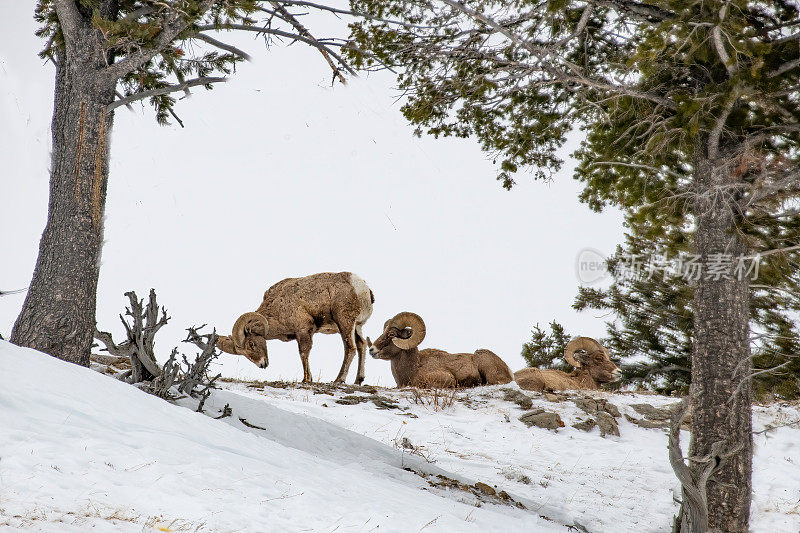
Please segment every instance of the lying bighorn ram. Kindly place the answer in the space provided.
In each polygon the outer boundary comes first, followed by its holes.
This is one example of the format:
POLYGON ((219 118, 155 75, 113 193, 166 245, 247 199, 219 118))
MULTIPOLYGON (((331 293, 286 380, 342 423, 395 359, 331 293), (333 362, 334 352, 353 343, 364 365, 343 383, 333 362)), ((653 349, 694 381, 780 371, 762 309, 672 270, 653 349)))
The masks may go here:
POLYGON ((479 349, 473 354, 453 354, 437 349, 416 349, 427 333, 423 320, 416 314, 403 311, 385 323, 383 333, 372 344, 368 339, 371 357, 391 361, 391 370, 398 387, 412 386, 426 388, 440 388, 471 387, 481 385, 505 384, 513 381, 513 376, 508 366, 494 353, 485 349, 479 349))
POLYGON ((349 272, 321 273, 299 278, 284 279, 267 289, 262 302, 255 312, 245 313, 236 320, 230 336, 219 337, 217 347, 227 353, 242 355, 261 368, 268 367, 267 339, 278 339, 285 342, 293 340, 297 341, 304 374, 303 382, 312 382, 308 359, 314 333, 341 334, 345 350, 344 361, 335 382, 344 382, 354 355, 358 352, 358 370, 355 383, 362 384, 365 374, 365 363, 366 341, 362 333, 362 326, 371 315, 374 301, 373 293, 361 278, 349 272))
POLYGON ((579 337, 569 342, 565 348, 564 355, 565 360, 576 369, 571 373, 550 369, 526 368, 518 371, 514 374, 515 380, 522 389, 538 391, 551 390, 584 389, 599 389, 601 384, 618 380, 620 371, 610 359, 608 351, 594 339, 586 337, 579 337))

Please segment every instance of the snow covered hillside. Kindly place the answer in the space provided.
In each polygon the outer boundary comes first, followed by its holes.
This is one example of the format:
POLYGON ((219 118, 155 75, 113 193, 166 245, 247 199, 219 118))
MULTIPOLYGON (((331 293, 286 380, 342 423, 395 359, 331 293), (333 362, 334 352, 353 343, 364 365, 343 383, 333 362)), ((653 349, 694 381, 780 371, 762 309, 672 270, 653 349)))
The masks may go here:
MULTIPOLYGON (((530 393, 530 401, 512 387, 490 387, 441 396, 367 387, 317 385, 312 391, 293 384, 228 383, 205 403, 206 413, 220 420, 166 402, 106 376, 0 341, 0 530, 53 531, 239 531, 568 531, 567 525, 593 532, 667 531, 675 508, 671 492, 676 484, 666 459, 666 436, 663 429, 648 429, 641 405, 646 403, 657 409, 675 400, 653 396, 592 394, 617 406, 620 437, 576 429, 571 425, 589 418, 578 395, 547 397, 530 393), (566 427, 551 430, 527 426, 518 418, 541 409, 558 414, 566 427)), ((795 425, 757 435, 753 531, 800 532, 800 460, 794 456, 800 433, 795 425)), ((799 407, 774 405, 755 409, 756 430, 798 419, 799 407)))
MULTIPOLYGON (((667 532, 678 506, 672 499, 680 495, 680 488, 667 460, 667 429, 641 427, 667 424, 658 418, 677 399, 654 395, 589 391, 546 396, 525 390, 526 400, 522 401, 517 386, 496 386, 460 391, 450 406, 443 408, 432 403, 446 399, 424 396, 418 399, 411 391, 378 389, 376 393, 335 391, 322 384, 318 395, 301 388, 282 388, 259 383, 228 383, 226 388, 292 412, 317 417, 391 445, 408 446, 454 476, 477 480, 506 491, 533 512, 553 519, 556 523, 581 526, 591 532, 667 532), (578 404, 587 407, 586 397, 608 402, 618 409, 618 436, 601 436, 597 426, 588 432, 571 427, 591 417, 578 404), (519 417, 542 409, 558 414, 565 426, 554 430, 526 426, 519 417)), ((800 429, 796 424, 755 435, 754 484, 751 531, 768 533, 800 533, 800 429)), ((754 431, 800 420, 800 403, 754 407, 754 431)), ((681 439, 685 454, 690 436, 684 431, 681 439)))
POLYGON ((489 504, 480 507, 422 489, 431 486, 420 475, 403 470, 403 466, 436 474, 440 471, 420 458, 404 456, 403 452, 332 424, 223 391, 213 399, 217 404, 231 401, 235 416, 219 421, 166 402, 106 376, 0 340, 0 528, 39 531, 84 531, 90 526, 102 531, 261 531, 437 531, 563 531, 532 513, 509 505, 489 504), (241 426, 239 416, 267 431, 241 426), (238 428, 224 422, 236 420, 238 428))

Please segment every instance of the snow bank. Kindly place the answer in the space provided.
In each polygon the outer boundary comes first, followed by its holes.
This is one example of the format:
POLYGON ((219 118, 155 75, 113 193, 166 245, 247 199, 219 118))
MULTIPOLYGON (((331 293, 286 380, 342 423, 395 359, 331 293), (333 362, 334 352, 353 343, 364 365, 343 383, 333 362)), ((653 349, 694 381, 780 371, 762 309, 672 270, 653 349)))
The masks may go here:
POLYGON ((301 413, 291 413, 258 400, 248 399, 224 391, 210 401, 216 405, 234 402, 234 414, 267 430, 239 427, 210 418, 156 398, 100 374, 0 340, 0 530, 83 531, 89 527, 122 531, 411 531, 563 531, 564 527, 539 518, 537 513, 491 503, 479 507, 431 492, 423 478, 402 469, 403 465, 435 470, 415 457, 348 430, 301 413))

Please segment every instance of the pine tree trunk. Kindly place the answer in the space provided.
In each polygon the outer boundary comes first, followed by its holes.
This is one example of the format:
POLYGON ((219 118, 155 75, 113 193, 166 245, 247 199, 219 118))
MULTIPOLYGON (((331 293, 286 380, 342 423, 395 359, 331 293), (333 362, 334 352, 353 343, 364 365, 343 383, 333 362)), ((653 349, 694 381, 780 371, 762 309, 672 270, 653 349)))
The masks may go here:
POLYGON ((61 53, 57 61, 54 109, 52 125, 52 154, 48 216, 32 281, 20 315, 15 324, 11 339, 13 343, 43 351, 61 359, 88 366, 95 324, 95 306, 103 232, 103 219, 108 173, 109 137, 114 115, 104 110, 114 99, 116 81, 100 72, 107 62, 101 44, 87 18, 77 37, 74 53, 61 53))
POLYGON ((715 166, 713 161, 703 158, 696 165, 695 183, 698 194, 694 207, 696 222, 696 250, 704 266, 703 275, 697 280, 694 295, 694 330, 691 385, 692 429, 690 448, 690 467, 695 481, 709 465, 719 465, 707 484, 708 526, 711 531, 745 533, 748 529, 751 492, 752 453, 749 324, 749 279, 745 276, 715 280, 704 271, 711 254, 722 254, 734 258, 742 254, 747 255, 747 248, 734 229, 736 217, 728 186, 732 177, 732 169, 727 165, 715 166))

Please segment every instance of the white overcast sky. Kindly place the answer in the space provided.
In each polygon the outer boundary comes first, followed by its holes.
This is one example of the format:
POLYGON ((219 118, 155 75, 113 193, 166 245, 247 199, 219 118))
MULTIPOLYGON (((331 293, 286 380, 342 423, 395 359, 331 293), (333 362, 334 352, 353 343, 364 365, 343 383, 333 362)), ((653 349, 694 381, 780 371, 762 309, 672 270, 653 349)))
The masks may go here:
MULTIPOLYGON (((185 335, 187 325, 209 323, 226 335, 239 313, 255 310, 265 289, 281 279, 325 271, 354 271, 366 280, 377 300, 365 331, 374 338, 387 318, 404 309, 422 314, 429 333, 422 346, 469 353, 482 346, 497 352, 515 371, 524 365, 519 352, 533 325, 557 319, 573 334, 602 336, 604 317, 571 309, 578 284, 574 262, 579 251, 588 247, 608 254, 622 238, 621 216, 612 210, 598 215, 577 201, 580 185, 572 179, 570 162, 551 182, 538 182, 521 172, 511 193, 495 182, 495 169, 475 140, 416 138, 401 113, 391 74, 372 74, 331 88, 329 69, 317 52, 301 45, 264 49, 261 41, 245 37, 228 39, 251 52, 255 60, 240 67, 230 82, 210 92, 199 90, 176 107, 187 128, 157 126, 151 108, 117 109, 112 137, 110 178, 97 314, 99 328, 123 335, 118 316, 126 302, 123 293, 133 288, 143 298, 153 286, 172 319, 157 337, 158 357, 163 360, 185 335)), ((54 66, 36 57, 43 43, 34 36, 33 2, 0 2, 0 154, 3 164, 0 198, 0 291, 28 286, 46 218, 54 66)), ((221 371, 228 376, 270 379, 303 377, 295 343, 270 342, 270 367, 262 371, 240 356, 221 355, 221 371)), ((314 379, 332 380, 341 364, 342 346, 338 335, 316 335, 310 359, 314 379)), ((0 298, 0 331, 7 339, 23 301, 23 294, 0 298)), ((367 359, 367 383, 394 385, 387 362, 367 359)), ((311 31, 342 28, 335 20, 322 28, 308 20, 311 31)), ((355 379, 355 360, 347 380, 355 379)))

